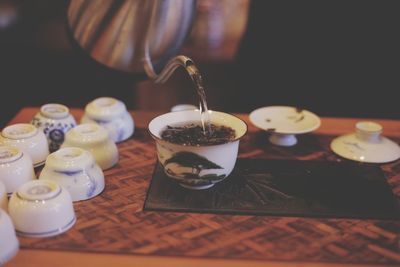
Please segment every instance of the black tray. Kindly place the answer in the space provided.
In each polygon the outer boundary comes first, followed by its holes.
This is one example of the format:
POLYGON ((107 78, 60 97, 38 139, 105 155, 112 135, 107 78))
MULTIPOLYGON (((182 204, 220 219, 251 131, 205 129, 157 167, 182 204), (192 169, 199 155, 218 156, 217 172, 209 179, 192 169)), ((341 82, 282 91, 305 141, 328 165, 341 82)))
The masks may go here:
POLYGON ((379 166, 346 162, 312 161, 250 159, 238 159, 234 170, 230 176, 210 189, 204 190, 192 190, 183 188, 176 182, 165 175, 161 166, 157 164, 144 206, 145 210, 215 213, 255 215, 300 216, 313 217, 391 219, 400 218, 400 210, 395 197, 386 181, 384 174, 379 166))

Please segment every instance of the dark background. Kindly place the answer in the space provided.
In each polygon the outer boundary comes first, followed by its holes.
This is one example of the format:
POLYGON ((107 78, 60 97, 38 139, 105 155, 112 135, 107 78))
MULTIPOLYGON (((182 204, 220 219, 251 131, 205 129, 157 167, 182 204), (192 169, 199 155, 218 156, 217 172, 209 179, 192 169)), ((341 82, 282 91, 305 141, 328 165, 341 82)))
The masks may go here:
MULTIPOLYGON (((247 26, 237 48, 231 56, 226 58, 205 56, 209 52, 224 52, 224 47, 209 47, 210 51, 204 51, 204 46, 200 49, 192 39, 187 40, 182 51, 193 58, 198 63, 207 87, 206 91, 210 108, 232 112, 249 112, 258 107, 279 104, 297 106, 308 109, 322 116, 389 118, 400 119, 400 109, 398 92, 400 88, 399 43, 400 21, 396 1, 274 1, 252 0, 250 4, 247 26)), ((59 102, 71 107, 82 107, 93 98, 106 95, 117 97, 124 101, 130 109, 150 109, 167 110, 173 105, 180 103, 197 103, 196 95, 186 74, 180 69, 165 85, 156 85, 139 75, 130 75, 109 69, 91 60, 70 39, 65 16, 69 1, 61 0, 20 0, 8 1, 0 0, 0 77, 1 86, 0 109, 0 127, 4 125, 22 106, 37 106, 50 102, 59 102)), ((223 2, 228 5, 237 0, 223 2)), ((224 44, 229 46, 229 39, 224 44)))

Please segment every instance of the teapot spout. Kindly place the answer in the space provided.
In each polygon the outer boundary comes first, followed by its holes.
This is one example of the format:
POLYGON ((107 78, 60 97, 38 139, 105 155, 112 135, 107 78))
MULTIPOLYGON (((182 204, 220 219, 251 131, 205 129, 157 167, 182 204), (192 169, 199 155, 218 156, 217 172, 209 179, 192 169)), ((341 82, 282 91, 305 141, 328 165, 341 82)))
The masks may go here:
POLYGON ((188 73, 193 81, 194 77, 193 75, 198 73, 198 70, 194 67, 195 65, 192 59, 186 56, 182 55, 178 55, 171 59, 165 66, 159 74, 156 73, 149 59, 144 59, 144 68, 147 75, 150 78, 156 83, 163 83, 167 81, 178 67, 183 67, 188 73))

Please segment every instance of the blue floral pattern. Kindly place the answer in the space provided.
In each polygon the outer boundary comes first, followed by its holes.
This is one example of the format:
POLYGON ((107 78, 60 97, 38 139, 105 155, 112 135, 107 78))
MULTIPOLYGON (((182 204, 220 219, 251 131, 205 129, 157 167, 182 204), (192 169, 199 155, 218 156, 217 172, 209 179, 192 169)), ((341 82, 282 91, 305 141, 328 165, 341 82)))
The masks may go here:
POLYGON ((50 153, 58 150, 64 141, 64 136, 67 131, 72 128, 76 126, 76 123, 69 120, 66 122, 59 122, 56 120, 52 120, 46 119, 40 116, 41 115, 36 115, 31 122, 34 126, 42 130, 48 139, 50 153))

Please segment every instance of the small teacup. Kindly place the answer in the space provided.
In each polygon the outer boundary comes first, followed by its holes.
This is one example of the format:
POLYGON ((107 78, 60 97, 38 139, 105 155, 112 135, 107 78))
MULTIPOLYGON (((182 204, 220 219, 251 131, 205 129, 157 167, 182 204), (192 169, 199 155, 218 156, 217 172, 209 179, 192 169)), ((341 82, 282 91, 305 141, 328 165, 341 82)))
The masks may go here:
POLYGON ((174 106, 173 106, 170 111, 172 112, 188 110, 195 110, 199 108, 191 104, 179 104, 174 106))
POLYGON ((89 151, 93 156, 97 164, 104 170, 108 169, 115 165, 118 161, 118 151, 117 147, 114 142, 110 139, 107 131, 101 126, 97 124, 81 124, 67 132, 65 140, 61 147, 78 147, 89 151))
POLYGON ((133 134, 134 130, 134 123, 133 119, 127 110, 125 104, 121 101, 114 98, 108 97, 101 97, 92 101, 86 105, 85 109, 85 113, 81 119, 81 123, 95 123, 99 124, 105 128, 109 133, 110 137, 113 141, 117 143, 123 141, 127 139, 133 134))
POLYGON ((47 157, 45 165, 38 179, 51 180, 57 183, 66 189, 67 189, 71 196, 73 201, 77 201, 89 199, 94 197, 101 193, 104 189, 105 184, 104 179, 104 175, 100 167, 96 164, 94 159, 90 152, 76 147, 65 147, 51 154, 47 157))
POLYGON ((72 227, 76 220, 71 197, 67 190, 63 188, 53 181, 45 180, 35 180, 26 183, 19 187, 12 195, 9 202, 9 213, 16 229, 18 235, 34 237, 45 237, 57 235, 63 233, 72 227))
POLYGON ((0 145, 0 180, 5 186, 8 195, 10 195, 21 185, 26 182, 31 180, 36 179, 32 161, 29 155, 22 152, 19 148, 11 146, 0 145))
POLYGON ((0 210, 2 209, 6 211, 8 210, 8 200, 6 188, 4 184, 0 181, 0 210))
POLYGON ((43 131, 47 138, 50 152, 54 152, 60 147, 64 140, 64 136, 67 131, 72 128, 76 126, 76 121, 70 113, 68 107, 61 104, 50 103, 45 105, 41 106, 40 111, 35 115, 31 121, 31 125, 32 124, 43 131))
POLYGON ((187 123, 191 123, 200 121, 200 114, 198 110, 189 110, 166 113, 153 119, 148 126, 151 136, 155 139, 158 159, 159 163, 163 166, 164 171, 167 176, 177 181, 181 186, 191 189, 204 189, 212 187, 215 183, 219 182, 226 178, 233 170, 237 157, 240 138, 247 132, 247 126, 245 122, 234 116, 223 112, 209 111, 208 116, 211 122, 218 125, 223 125, 231 128, 236 131, 234 138, 224 143, 215 145, 184 145, 172 143, 161 138, 161 133, 167 126, 187 123))
POLYGON ((19 244, 18 240, 16 236, 15 230, 11 220, 8 214, 4 210, 0 209, 0 267, 16 255, 19 249, 19 244))
POLYGON ((34 126, 30 124, 24 123, 17 124, 11 125, 3 129, 0 136, 0 144, 8 145, 18 147, 22 152, 26 152, 30 157, 33 163, 34 167, 37 167, 43 165, 47 156, 48 156, 49 152, 47 140, 43 132, 39 130, 34 126))

